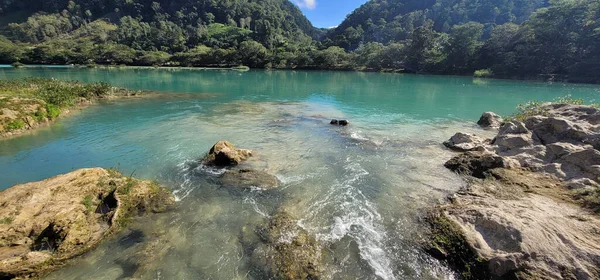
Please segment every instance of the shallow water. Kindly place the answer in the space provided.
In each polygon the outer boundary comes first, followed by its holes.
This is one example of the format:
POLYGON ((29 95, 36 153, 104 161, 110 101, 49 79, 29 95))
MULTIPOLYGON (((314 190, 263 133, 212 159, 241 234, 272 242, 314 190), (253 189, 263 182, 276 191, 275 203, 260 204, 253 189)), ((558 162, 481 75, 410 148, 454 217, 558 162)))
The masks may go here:
POLYGON ((490 110, 503 114, 511 113, 517 104, 533 99, 548 100, 568 94, 590 100, 600 97, 598 86, 553 84, 465 78, 368 73, 280 71, 231 71, 37 68, 33 69, 0 69, 0 79, 32 76, 89 81, 106 81, 118 86, 166 92, 161 98, 108 102, 93 106, 34 134, 4 141, 0 145, 0 188, 41 179, 83 167, 116 167, 125 173, 158 181, 173 190, 179 201, 175 211, 134 221, 129 230, 104 243, 97 249, 47 278, 52 279, 119 279, 131 277, 146 279, 262 279, 264 275, 248 253, 247 241, 256 228, 281 209, 290 212, 302 227, 315 236, 324 250, 325 279, 454 279, 455 274, 419 250, 416 241, 421 233, 419 218, 423 210, 462 185, 463 181, 443 167, 443 162, 453 155, 439 144, 459 130, 489 136, 491 132, 478 129, 473 123, 482 112, 490 110), (224 139, 257 153, 247 165, 275 174, 283 183, 277 190, 234 192, 215 184, 219 171, 200 166, 197 162, 215 142, 224 139), (328 124, 330 118, 347 118, 352 122, 349 127, 333 127, 328 124))

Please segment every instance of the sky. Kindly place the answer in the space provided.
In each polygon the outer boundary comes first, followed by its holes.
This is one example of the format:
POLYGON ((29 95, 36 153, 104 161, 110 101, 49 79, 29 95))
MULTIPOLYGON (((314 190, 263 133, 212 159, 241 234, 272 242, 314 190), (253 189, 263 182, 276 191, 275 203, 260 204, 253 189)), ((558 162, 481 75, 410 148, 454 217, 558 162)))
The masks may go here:
POLYGON ((361 5, 367 2, 367 0, 292 0, 304 13, 314 26, 322 28, 328 28, 337 26, 344 20, 346 16, 361 5))

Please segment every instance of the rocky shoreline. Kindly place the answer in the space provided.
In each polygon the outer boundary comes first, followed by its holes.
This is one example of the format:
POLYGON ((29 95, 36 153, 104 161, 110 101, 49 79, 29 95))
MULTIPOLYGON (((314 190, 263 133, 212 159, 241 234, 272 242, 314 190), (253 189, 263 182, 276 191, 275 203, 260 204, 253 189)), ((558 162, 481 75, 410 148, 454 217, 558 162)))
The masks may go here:
POLYGON ((479 124, 490 127, 502 123, 495 139, 483 139, 474 135, 458 133, 443 145, 462 153, 449 160, 444 166, 464 176, 468 183, 466 187, 449 197, 448 201, 432 210, 424 220, 429 226, 429 234, 424 241, 426 250, 434 257, 445 260, 458 269, 466 279, 600 279, 600 219, 598 215, 600 194, 600 110, 589 106, 562 104, 544 104, 536 115, 526 117, 523 122, 498 120, 496 114, 484 113, 479 124))
POLYGON ((40 277, 64 264, 69 260, 94 248, 103 240, 124 228, 129 221, 137 215, 164 212, 174 206, 175 200, 172 194, 154 182, 139 180, 130 177, 126 177, 115 171, 98 168, 78 170, 42 181, 13 186, 0 193, 0 278, 4 279, 40 277))

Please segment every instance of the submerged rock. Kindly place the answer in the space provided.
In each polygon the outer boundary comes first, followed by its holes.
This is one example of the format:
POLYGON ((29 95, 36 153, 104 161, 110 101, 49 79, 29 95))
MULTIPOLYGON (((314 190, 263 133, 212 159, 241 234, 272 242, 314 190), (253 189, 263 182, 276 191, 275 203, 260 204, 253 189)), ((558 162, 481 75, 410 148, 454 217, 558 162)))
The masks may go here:
POLYGON ((8 277, 17 277, 40 276, 69 259, 79 255, 91 249, 107 236, 119 230, 130 217, 145 212, 161 212, 167 210, 176 203, 171 193, 154 183, 125 177, 118 173, 99 168, 78 170, 67 174, 57 176, 43 181, 18 185, 1 192, 0 199, 0 275, 8 277))
POLYGON ((475 135, 471 134, 461 133, 457 133, 448 140, 443 143, 445 146, 453 150, 462 152, 478 150, 483 150, 486 142, 485 140, 475 135))
POLYGON ((349 125, 349 122, 346 120, 340 120, 334 119, 332 120, 331 120, 330 124, 333 125, 345 126, 349 125))
POLYGON ((272 217, 268 225, 259 227, 256 232, 258 233, 260 241, 256 244, 251 245, 251 258, 253 265, 262 268, 265 277, 272 279, 319 279, 323 269, 321 248, 314 237, 310 235, 307 231, 298 225, 298 222, 285 211, 281 211, 272 217))
POLYGON ((221 176, 220 180, 223 185, 236 188, 247 189, 254 187, 265 189, 273 189, 279 187, 279 180, 274 176, 266 172, 257 170, 249 169, 242 169, 240 170, 233 170, 227 171, 221 176))
POLYGON ((479 125, 484 128, 498 128, 502 125, 503 120, 500 116, 492 112, 484 112, 477 123, 479 125))
POLYGON ((245 149, 240 149, 236 148, 233 144, 227 141, 219 141, 210 149, 209 153, 202 161, 202 163, 221 167, 238 165, 252 156, 252 151, 245 149))

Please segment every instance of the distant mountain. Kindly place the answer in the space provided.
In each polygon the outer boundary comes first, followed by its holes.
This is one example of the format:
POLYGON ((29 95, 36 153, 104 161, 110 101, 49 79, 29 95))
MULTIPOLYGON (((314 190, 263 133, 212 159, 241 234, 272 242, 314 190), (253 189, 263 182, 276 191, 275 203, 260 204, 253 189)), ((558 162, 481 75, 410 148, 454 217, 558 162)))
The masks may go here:
POLYGON ((527 20, 532 13, 539 8, 548 6, 548 0, 371 0, 354 11, 336 28, 328 32, 325 38, 327 44, 340 46, 350 50, 358 47, 360 43, 371 42, 389 43, 406 39, 417 28, 424 25, 428 21, 433 21, 433 27, 435 31, 449 33, 453 26, 471 21, 482 23, 489 32, 491 26, 507 23, 514 23, 519 24, 527 20))

